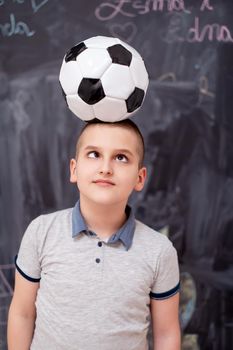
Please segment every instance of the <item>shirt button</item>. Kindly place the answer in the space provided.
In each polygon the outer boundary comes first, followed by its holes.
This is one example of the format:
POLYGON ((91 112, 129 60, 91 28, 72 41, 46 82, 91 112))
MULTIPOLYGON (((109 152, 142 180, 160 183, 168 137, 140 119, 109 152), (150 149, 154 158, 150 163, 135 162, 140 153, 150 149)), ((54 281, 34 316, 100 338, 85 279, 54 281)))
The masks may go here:
POLYGON ((102 246, 102 242, 98 242, 98 246, 101 247, 102 246))
POLYGON ((100 259, 98 258, 96 258, 96 263, 100 263, 100 259))

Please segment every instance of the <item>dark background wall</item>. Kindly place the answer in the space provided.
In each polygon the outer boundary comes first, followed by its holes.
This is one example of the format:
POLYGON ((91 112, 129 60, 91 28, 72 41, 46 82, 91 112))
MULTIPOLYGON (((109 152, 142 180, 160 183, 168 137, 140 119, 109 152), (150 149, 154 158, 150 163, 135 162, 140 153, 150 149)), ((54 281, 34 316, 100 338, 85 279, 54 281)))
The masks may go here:
POLYGON ((114 1, 10 0, 0 0, 0 350, 6 350, 6 324, 8 307, 11 299, 14 280, 13 260, 26 227, 33 218, 42 213, 72 206, 78 198, 76 188, 69 183, 69 158, 73 155, 76 137, 82 123, 67 109, 58 84, 58 76, 63 56, 71 46, 89 37, 99 35, 116 36, 134 46, 143 55, 150 77, 150 84, 144 105, 134 118, 144 134, 147 147, 148 182, 143 193, 132 199, 138 218, 169 236, 178 250, 182 275, 181 322, 184 334, 183 349, 226 350, 233 348, 233 209, 233 23, 233 4, 231 0, 169 0, 114 1))

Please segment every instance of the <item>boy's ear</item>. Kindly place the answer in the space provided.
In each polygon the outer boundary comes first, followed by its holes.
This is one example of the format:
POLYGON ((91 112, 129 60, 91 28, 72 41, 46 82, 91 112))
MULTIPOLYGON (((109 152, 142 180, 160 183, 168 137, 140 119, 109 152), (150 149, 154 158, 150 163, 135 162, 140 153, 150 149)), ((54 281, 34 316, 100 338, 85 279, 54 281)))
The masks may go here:
POLYGON ((137 182, 134 188, 135 191, 141 191, 143 189, 145 182, 147 174, 147 170, 146 167, 141 167, 143 168, 139 169, 137 182))
POLYGON ((70 182, 72 183, 76 183, 77 181, 77 162, 73 157, 70 161, 70 182))

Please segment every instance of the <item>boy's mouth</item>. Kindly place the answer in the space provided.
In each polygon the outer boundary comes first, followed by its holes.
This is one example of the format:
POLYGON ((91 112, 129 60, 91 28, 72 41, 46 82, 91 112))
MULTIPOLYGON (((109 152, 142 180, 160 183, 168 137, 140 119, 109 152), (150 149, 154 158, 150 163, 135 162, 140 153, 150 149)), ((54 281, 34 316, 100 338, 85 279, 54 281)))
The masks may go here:
POLYGON ((99 184, 102 185, 100 184, 105 185, 115 185, 112 181, 104 179, 98 179, 92 182, 94 182, 94 183, 99 184))

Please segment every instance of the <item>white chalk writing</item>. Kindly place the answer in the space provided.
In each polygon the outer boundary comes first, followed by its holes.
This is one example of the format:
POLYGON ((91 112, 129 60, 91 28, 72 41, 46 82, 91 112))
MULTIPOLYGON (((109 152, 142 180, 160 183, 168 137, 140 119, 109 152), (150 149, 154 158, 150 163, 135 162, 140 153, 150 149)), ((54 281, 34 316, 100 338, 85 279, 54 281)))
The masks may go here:
POLYGON ((35 13, 46 4, 48 3, 48 0, 31 0, 31 5, 34 13, 35 13))
MULTIPOLYGON (((162 40, 168 43, 181 42, 185 41, 190 43, 207 41, 232 42, 233 38, 231 31, 226 24, 220 24, 216 22, 212 23, 202 23, 195 10, 194 24, 189 28, 183 24, 185 14, 186 15, 192 15, 191 10, 186 7, 185 0, 138 0, 134 1, 130 0, 120 0, 116 1, 103 1, 95 10, 95 16, 101 21, 110 21, 118 16, 122 16, 128 18, 134 18, 140 15, 145 15, 153 11, 162 12, 167 11, 172 17, 168 24, 168 27, 163 29, 162 40)), ((127 21, 127 25, 114 23, 109 27, 112 34, 117 32, 117 36, 124 36, 129 42, 137 31, 135 23, 127 21)), ((205 11, 213 11, 214 9, 211 3, 211 0, 200 0, 197 9, 202 13, 205 11)))
POLYGON ((210 5, 209 1, 211 0, 203 0, 202 4, 200 8, 201 11, 204 11, 206 9, 212 11, 213 9, 214 8, 210 5))
POLYGON ((95 10, 95 14, 98 19, 102 21, 106 21, 110 20, 114 18, 119 14, 127 17, 134 17, 138 15, 143 15, 148 13, 152 11, 160 11, 158 12, 167 11, 171 12, 174 11, 186 11, 184 0, 148 0, 144 1, 136 0, 138 1, 123 0, 119 0, 112 3, 108 2, 104 2, 99 5, 95 10))
MULTIPOLYGON (((32 30, 26 22, 18 19, 16 21, 16 16, 14 12, 9 13, 9 21, 8 21, 4 23, 0 23, 0 35, 5 38, 7 37, 11 37, 14 35, 20 35, 28 37, 32 37, 37 32, 34 30, 32 30)), ((50 1, 48 0, 30 0, 30 3, 33 14, 35 14, 44 6, 50 1)), ((10 1, 16 5, 22 6, 25 2, 29 0, 12 0, 10 1)), ((5 0, 0 0, 0 7, 6 4, 8 2, 5 0)), ((9 3, 10 0, 8 0, 9 3)))
POLYGON ((202 29, 200 26, 200 22, 198 17, 195 17, 194 26, 188 30, 187 40, 190 42, 202 42, 205 40, 212 41, 216 40, 219 42, 233 42, 233 39, 231 34, 228 28, 224 25, 220 25, 216 23, 204 25, 202 29))
POLYGON ((25 22, 21 21, 16 21, 15 15, 12 13, 11 12, 9 22, 2 24, 0 24, 0 34, 4 37, 10 37, 13 35, 19 34, 20 35, 25 35, 28 37, 30 37, 34 35, 35 33, 35 31, 31 30, 30 29, 28 25, 25 22))

